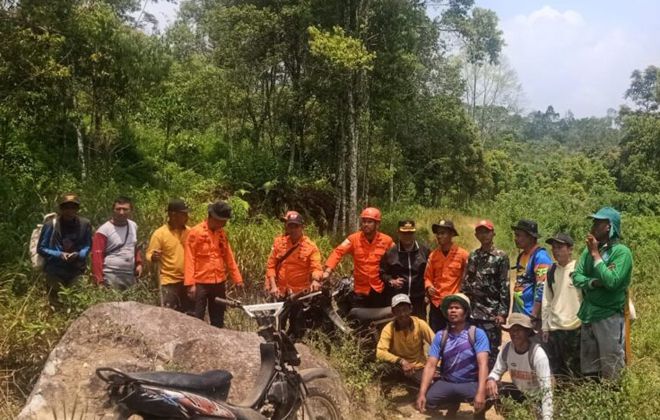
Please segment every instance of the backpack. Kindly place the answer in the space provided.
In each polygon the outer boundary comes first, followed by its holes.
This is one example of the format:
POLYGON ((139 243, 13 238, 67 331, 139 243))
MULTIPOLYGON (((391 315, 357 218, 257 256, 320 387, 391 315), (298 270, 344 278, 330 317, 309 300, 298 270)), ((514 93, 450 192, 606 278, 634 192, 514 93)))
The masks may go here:
MULTIPOLYGON (((537 350, 540 346, 540 344, 534 340, 531 340, 530 345, 527 352, 528 354, 528 359, 529 365, 532 370, 532 372, 536 372, 533 361, 537 350)), ((502 357, 504 361, 508 365, 508 357, 509 349, 511 346, 511 342, 507 342, 502 350, 502 357)))
MULTIPOLYGON (((471 346, 474 348, 476 341, 476 326, 470 324, 468 331, 468 340, 471 346)), ((448 328, 445 328, 442 332, 440 347, 440 355, 443 356, 444 354, 444 350, 446 343, 448 339, 448 328)))
POLYGON ((44 225, 52 220, 53 224, 53 233, 50 238, 50 246, 53 246, 54 231, 55 231, 57 219, 57 213, 48 213, 43 218, 42 223, 37 225, 31 234, 29 245, 29 250, 31 262, 34 269, 42 269, 45 264, 45 259, 38 252, 39 240, 40 240, 44 225))

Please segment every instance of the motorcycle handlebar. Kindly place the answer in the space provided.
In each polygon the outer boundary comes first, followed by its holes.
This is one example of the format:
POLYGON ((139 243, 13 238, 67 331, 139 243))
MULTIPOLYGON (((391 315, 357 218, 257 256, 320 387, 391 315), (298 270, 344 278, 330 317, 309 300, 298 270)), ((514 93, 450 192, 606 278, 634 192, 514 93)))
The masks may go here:
POLYGON ((243 305, 238 301, 216 297, 215 300, 217 303, 221 303, 226 305, 230 307, 241 308, 243 305))

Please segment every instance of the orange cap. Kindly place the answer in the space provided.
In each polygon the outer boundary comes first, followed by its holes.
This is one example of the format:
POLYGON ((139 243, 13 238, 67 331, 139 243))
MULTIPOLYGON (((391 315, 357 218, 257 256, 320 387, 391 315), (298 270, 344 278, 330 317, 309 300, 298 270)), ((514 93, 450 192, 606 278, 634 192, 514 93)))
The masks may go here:
POLYGON ((475 229, 475 230, 480 227, 483 227, 491 231, 495 230, 494 229, 494 224, 489 220, 483 219, 485 220, 478 221, 480 222, 476 224, 475 229))
POLYGON ((381 213, 379 209, 372 207, 368 207, 363 210, 360 215, 360 218, 372 219, 379 222, 381 221, 381 213))

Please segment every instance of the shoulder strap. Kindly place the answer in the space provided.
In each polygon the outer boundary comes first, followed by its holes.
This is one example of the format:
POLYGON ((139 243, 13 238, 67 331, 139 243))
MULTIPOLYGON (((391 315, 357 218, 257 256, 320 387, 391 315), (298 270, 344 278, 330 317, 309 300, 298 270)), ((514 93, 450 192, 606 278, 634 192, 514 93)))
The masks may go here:
POLYGON ((468 339, 470 344, 474 349, 476 342, 476 326, 472 325, 471 325, 468 330, 468 339))
POLYGON ((123 242, 119 245, 105 252, 105 255, 111 254, 119 250, 124 247, 127 242, 130 230, 130 221, 127 221, 127 228, 125 236, 123 242))
POLYGON ((442 330, 442 333, 440 347, 440 355, 444 360, 444 350, 446 343, 448 339, 448 329, 446 328, 442 330))
POLYGON ((281 267, 281 266, 286 259, 300 246, 301 242, 298 242, 298 243, 288 250, 283 256, 278 259, 275 270, 276 272, 277 273, 281 267))
POLYGON ((546 281, 551 292, 554 294, 553 283, 554 285, 554 276, 557 265, 554 262, 548 271, 547 276, 547 281, 546 281))
POLYGON ((530 347, 528 350, 528 359, 530 368, 534 373, 536 370, 534 364, 534 359, 537 349, 539 346, 538 342, 533 341, 530 343, 530 347))
POLYGON ((508 367, 508 355, 511 344, 510 340, 509 342, 506 343, 501 351, 503 360, 507 365, 508 367))

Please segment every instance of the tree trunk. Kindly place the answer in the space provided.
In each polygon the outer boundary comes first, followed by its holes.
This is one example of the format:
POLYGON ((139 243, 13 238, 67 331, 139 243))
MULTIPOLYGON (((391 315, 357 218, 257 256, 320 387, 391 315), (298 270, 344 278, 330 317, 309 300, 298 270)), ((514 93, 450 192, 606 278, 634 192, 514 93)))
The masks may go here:
POLYGON ((357 230, 357 205, 358 183, 358 146, 359 142, 358 123, 357 119, 352 86, 347 90, 348 114, 348 175, 349 185, 348 208, 348 229, 350 232, 357 230))
POLYGON ((389 203, 392 207, 394 203, 394 167, 395 143, 395 139, 393 136, 390 141, 389 156, 390 156, 389 163, 389 171, 390 175, 389 182, 389 203))
POLYGON ((84 138, 78 123, 74 123, 76 134, 77 144, 78 156, 81 166, 81 179, 84 181, 87 175, 87 171, 85 155, 84 138))

